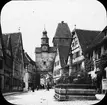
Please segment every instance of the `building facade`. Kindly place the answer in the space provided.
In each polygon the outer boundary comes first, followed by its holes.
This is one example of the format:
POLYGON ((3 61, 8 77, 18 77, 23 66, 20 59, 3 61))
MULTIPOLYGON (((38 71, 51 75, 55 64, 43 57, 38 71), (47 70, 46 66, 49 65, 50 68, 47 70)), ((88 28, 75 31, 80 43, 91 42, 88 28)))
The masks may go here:
POLYGON ((11 33, 3 34, 4 51, 4 74, 6 78, 4 78, 4 84, 5 86, 3 87, 7 89, 3 89, 6 91, 4 92, 9 91, 19 91, 23 89, 23 74, 24 70, 23 55, 23 46, 22 39, 22 35, 19 31, 18 33, 11 33))
POLYGON ((36 63, 31 59, 29 55, 25 52, 24 55, 24 70, 25 68, 24 72, 25 70, 24 77, 24 81, 25 85, 24 90, 27 91, 33 86, 36 87, 36 63))
POLYGON ((3 47, 3 42, 2 33, 0 36, 0 91, 3 91, 4 87, 4 60, 3 47))
POLYGON ((7 92, 8 91, 12 91, 12 59, 13 61, 12 57, 12 53, 11 44, 10 35, 3 35, 3 43, 4 41, 3 45, 4 49, 3 47, 4 51, 4 87, 3 91, 7 92))
POLYGON ((94 72, 94 73, 96 76, 98 80, 99 88, 102 89, 102 81, 103 79, 107 79, 107 69, 106 71, 107 63, 107 25, 97 36, 89 47, 86 52, 86 57, 87 55, 88 60, 93 61, 93 66, 94 64, 93 70, 90 69, 90 71, 94 72))
POLYGON ((68 62, 69 66, 71 67, 69 71, 69 75, 73 76, 72 77, 73 80, 75 77, 75 81, 80 75, 81 74, 82 74, 86 72, 85 65, 85 58, 86 60, 85 55, 85 51, 90 44, 91 44, 94 39, 100 32, 101 31, 87 30, 81 29, 77 29, 75 28, 72 32, 72 38, 71 49, 68 62))
POLYGON ((23 48, 22 35, 19 31, 19 33, 12 34, 11 37, 12 47, 13 61, 13 90, 21 90, 22 89, 23 79, 24 66, 23 51, 24 51, 23 48))

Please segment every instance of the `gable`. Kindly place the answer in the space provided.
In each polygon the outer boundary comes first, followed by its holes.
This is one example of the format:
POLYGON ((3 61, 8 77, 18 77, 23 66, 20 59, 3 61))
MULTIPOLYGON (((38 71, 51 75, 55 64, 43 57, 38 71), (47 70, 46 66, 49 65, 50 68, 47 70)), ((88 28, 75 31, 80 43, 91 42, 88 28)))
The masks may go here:
POLYGON ((81 45, 80 44, 79 39, 76 32, 75 33, 72 37, 73 37, 72 44, 71 43, 72 53, 78 52, 76 51, 80 50, 82 53, 81 45))

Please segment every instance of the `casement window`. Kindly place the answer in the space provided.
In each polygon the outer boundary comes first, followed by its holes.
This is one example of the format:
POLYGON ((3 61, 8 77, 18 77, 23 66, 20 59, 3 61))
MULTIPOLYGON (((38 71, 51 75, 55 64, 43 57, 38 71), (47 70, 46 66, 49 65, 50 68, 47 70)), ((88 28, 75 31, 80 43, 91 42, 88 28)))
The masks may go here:
POLYGON ((76 52, 76 57, 79 57, 80 55, 80 51, 76 52))
POLYGON ((75 43, 75 47, 78 43, 78 42, 76 39, 75 43))
POLYGON ((80 51, 77 52, 73 54, 73 59, 74 59, 80 56, 80 51))
POLYGON ((73 43, 72 41, 72 47, 75 47, 78 43, 77 39, 76 41, 75 39, 73 43))
POLYGON ((59 61, 57 61, 57 65, 59 65, 59 61))
POLYGON ((59 61, 56 61, 54 65, 56 67, 58 64, 59 66, 59 61))
POLYGON ((73 41, 72 46, 73 48, 75 45, 73 41))

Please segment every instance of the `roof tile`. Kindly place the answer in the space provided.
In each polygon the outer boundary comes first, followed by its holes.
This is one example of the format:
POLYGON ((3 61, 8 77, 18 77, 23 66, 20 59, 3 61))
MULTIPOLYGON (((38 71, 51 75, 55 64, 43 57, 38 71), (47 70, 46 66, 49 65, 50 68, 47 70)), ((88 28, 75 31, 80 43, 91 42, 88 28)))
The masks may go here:
POLYGON ((71 33, 67 23, 61 22, 63 23, 59 23, 57 27, 56 32, 54 38, 71 38, 71 33))
POLYGON ((75 30, 79 39, 80 43, 81 46, 83 51, 85 51, 90 44, 92 44, 92 42, 95 38, 101 31, 88 30, 76 29, 75 30))
POLYGON ((70 46, 60 46, 62 45, 58 46, 59 53, 61 65, 61 67, 65 67, 66 66, 69 53, 70 49, 70 46))

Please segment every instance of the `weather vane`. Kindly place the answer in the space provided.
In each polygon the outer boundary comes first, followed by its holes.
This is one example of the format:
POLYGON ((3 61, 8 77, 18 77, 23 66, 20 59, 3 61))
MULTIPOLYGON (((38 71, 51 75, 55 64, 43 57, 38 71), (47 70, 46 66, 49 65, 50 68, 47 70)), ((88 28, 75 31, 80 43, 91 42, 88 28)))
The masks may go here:
POLYGON ((74 26, 76 30, 76 23, 74 26))
POLYGON ((45 24, 44 25, 44 31, 46 31, 45 24))

